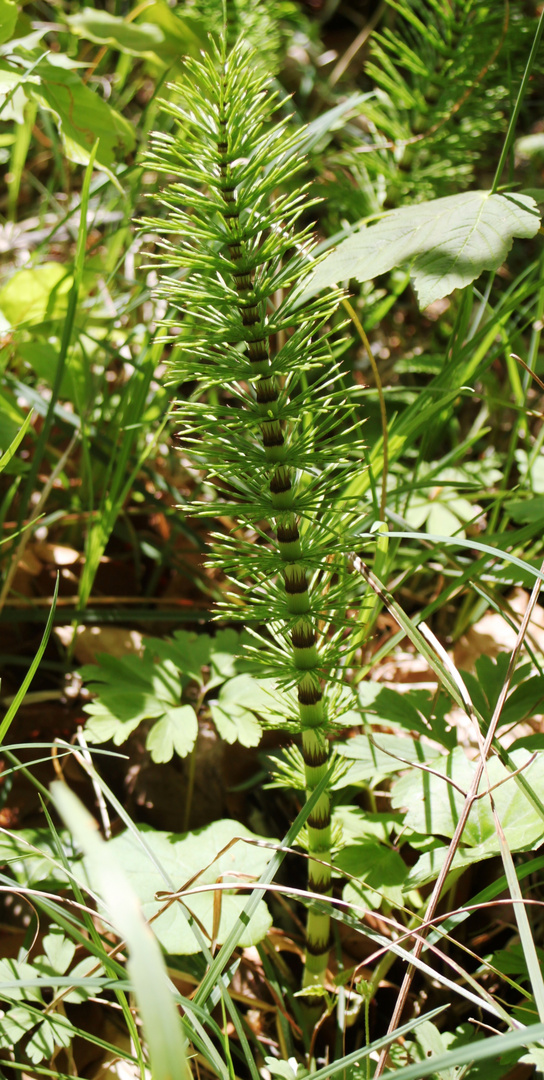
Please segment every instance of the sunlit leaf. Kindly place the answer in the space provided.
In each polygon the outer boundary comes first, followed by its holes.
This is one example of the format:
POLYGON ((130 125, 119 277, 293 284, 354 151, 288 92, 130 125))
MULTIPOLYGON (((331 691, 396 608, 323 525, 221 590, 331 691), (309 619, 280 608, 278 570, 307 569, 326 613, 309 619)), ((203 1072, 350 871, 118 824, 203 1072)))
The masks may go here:
POLYGON ((412 279, 422 308, 477 279, 484 270, 498 270, 512 245, 514 237, 532 238, 541 226, 536 202, 525 194, 492 194, 487 191, 471 191, 389 211, 377 221, 366 222, 325 258, 307 284, 302 298, 309 298, 327 286, 352 279, 367 281, 400 266, 410 266, 412 279))
POLYGON ((0 0, 0 42, 3 43, 9 40, 12 36, 17 21, 18 11, 16 0, 0 0))
POLYGON ((158 26, 151 23, 129 22, 106 11, 86 7, 65 19, 75 34, 100 44, 108 44, 121 51, 136 56, 141 55, 153 49, 164 41, 164 34, 158 26))
MULTIPOLYGON (((155 858, 179 888, 189 882, 194 886, 231 881, 235 891, 237 883, 254 880, 264 869, 270 857, 269 850, 238 841, 226 847, 234 837, 254 838, 254 834, 236 821, 219 820, 206 827, 187 834, 159 832, 142 826, 147 842, 152 845, 155 858)), ((188 920, 188 912, 193 913, 212 940, 215 908, 214 890, 187 896, 185 903, 173 902, 162 915, 153 921, 154 930, 167 952, 174 955, 197 953, 199 947, 188 920)), ((155 893, 164 889, 164 878, 146 858, 136 838, 128 831, 107 844, 141 901, 144 913, 149 920, 165 903, 155 900, 155 893)), ((217 940, 222 943, 247 902, 247 892, 240 895, 223 889, 219 898, 220 916, 217 940)), ((265 903, 261 902, 255 914, 241 935, 239 944, 248 946, 262 940, 272 923, 265 903)))
POLYGON ((75 72, 53 64, 47 59, 43 59, 35 69, 41 79, 40 86, 30 85, 29 91, 39 105, 53 114, 58 124, 66 155, 74 163, 87 165, 95 142, 99 138, 99 145, 96 157, 96 166, 104 171, 117 183, 113 167, 117 160, 126 160, 127 155, 133 150, 136 142, 134 130, 128 121, 99 96, 96 90, 90 89, 75 72))
POLYGON ((68 296, 73 283, 73 277, 60 262, 47 262, 32 269, 24 269, 14 273, 0 291, 0 310, 12 327, 24 324, 37 324, 63 317, 66 312, 68 296))

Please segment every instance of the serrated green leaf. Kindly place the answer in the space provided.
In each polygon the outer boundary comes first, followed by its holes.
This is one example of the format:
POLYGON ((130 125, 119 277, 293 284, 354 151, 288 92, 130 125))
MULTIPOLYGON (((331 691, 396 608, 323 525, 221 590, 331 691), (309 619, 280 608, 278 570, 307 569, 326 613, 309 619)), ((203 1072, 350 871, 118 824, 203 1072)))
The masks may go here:
POLYGON ((137 716, 135 719, 122 721, 117 717, 98 704, 92 703, 84 708, 89 717, 85 726, 85 734, 89 742, 99 744, 113 739, 115 746, 121 746, 141 723, 141 717, 137 716))
POLYGON ((272 1076, 278 1076, 282 1078, 282 1080, 297 1080, 297 1071, 294 1070, 289 1062, 276 1059, 277 1058, 265 1057, 265 1063, 272 1076))
POLYGON ((72 16, 67 16, 66 20, 74 33, 91 41, 101 44, 109 44, 117 49, 130 55, 138 56, 150 51, 164 41, 164 34, 158 26, 151 23, 140 23, 130 22, 101 10, 86 7, 72 16))
POLYGON ((198 734, 198 722, 193 707, 186 705, 170 709, 167 714, 156 722, 147 736, 146 747, 150 752, 153 760, 158 763, 170 761, 175 751, 181 757, 187 756, 193 748, 198 734))
POLYGON ((270 709, 271 698, 250 675, 240 675, 229 680, 222 686, 217 703, 211 703, 210 709, 214 722, 221 737, 230 744, 237 741, 246 747, 258 746, 262 733, 262 728, 255 715, 259 708, 270 709))
MULTIPOLYGON (((193 886, 231 880, 234 884, 241 880, 255 880, 268 863, 269 853, 266 849, 238 842, 227 847, 234 836, 254 838, 254 834, 236 821, 220 820, 204 828, 185 834, 158 832, 146 827, 141 828, 157 859, 174 882, 181 886, 199 875, 193 886), (226 852, 219 854, 226 847, 226 852)), ((158 918, 153 921, 154 931, 167 952, 173 955, 186 955, 198 952, 199 948, 188 921, 187 908, 194 914, 211 938, 214 921, 214 891, 187 896, 186 907, 176 901, 158 918)), ((145 915, 148 919, 164 906, 164 902, 155 901, 155 893, 164 889, 164 880, 154 866, 146 861, 136 838, 128 831, 108 842, 119 865, 123 869, 140 900, 145 915)), ((247 902, 247 894, 235 895, 223 889, 221 893, 221 914, 217 941, 222 943, 247 902)), ((238 944, 248 946, 262 940, 272 923, 265 902, 261 901, 255 914, 241 936, 238 944)))
POLYGON ((3 1018, 0 1039, 0 1045, 7 1047, 12 1047, 31 1031, 30 1036, 25 1043, 25 1049, 28 1056, 35 1064, 39 1064, 42 1060, 51 1058, 56 1047, 68 1047, 76 1033, 75 1029, 69 1020, 64 1016, 57 1016, 53 1014, 44 1015, 42 1019, 38 1019, 31 1011, 22 1006, 14 1006, 3 1018))
POLYGON ((514 237, 531 238, 539 231, 540 219, 536 203, 531 197, 518 194, 492 194, 488 191, 471 191, 393 210, 373 223, 365 223, 324 259, 306 285, 301 300, 315 296, 323 288, 354 278, 360 281, 369 280, 400 266, 410 266, 412 279, 422 308, 477 279, 484 270, 498 270, 511 247, 514 237))
POLYGON ((85 711, 90 715, 111 715, 120 723, 131 725, 130 730, 142 720, 160 716, 164 713, 166 703, 159 701, 154 694, 120 689, 107 689, 102 695, 99 703, 92 703, 85 707, 85 711))
POLYGON ((146 654, 152 655, 171 662, 179 673, 184 683, 192 680, 200 686, 204 685, 203 669, 210 665, 210 658, 213 646, 213 640, 208 634, 196 634, 180 630, 175 632, 172 639, 146 638, 145 643, 146 654))
POLYGON ((41 990, 37 988, 27 987, 23 989, 19 987, 19 981, 26 979, 34 979, 36 975, 34 967, 29 963, 12 958, 1 958, 0 963, 0 982, 12 984, 13 990, 2 990, 2 999, 17 1001, 30 1001, 39 1003, 43 1001, 41 990))
POLYGON ((198 56, 203 48, 208 45, 204 33, 201 41, 195 32, 179 14, 179 7, 171 8, 165 0, 156 0, 145 8, 143 13, 146 25, 152 24, 160 28, 163 33, 163 39, 161 43, 156 45, 156 51, 164 62, 169 66, 173 63, 178 64, 185 55, 198 56))
MULTIPOLYGON (((53 887, 65 887, 68 880, 65 870, 60 863, 56 839, 48 828, 36 828, 34 829, 21 829, 16 833, 11 834, 7 833, 0 834, 0 861, 8 864, 11 872, 19 882, 28 886, 36 885, 45 889, 53 887)), ((76 858, 70 835, 65 829, 56 834, 64 849, 67 858, 72 861, 76 858)))
MULTIPOLYGON (((171 743, 174 733, 181 747, 183 742, 176 718, 182 691, 181 680, 176 666, 169 658, 157 662, 147 650, 143 656, 129 655, 119 658, 99 654, 97 665, 86 665, 81 669, 83 677, 91 684, 96 684, 97 698, 84 708, 89 717, 86 728, 89 739, 94 742, 103 742, 111 738, 117 745, 121 745, 143 720, 167 717, 173 714, 172 726, 166 722, 151 742, 159 753, 165 753, 168 737, 171 743)), ((161 756, 158 760, 170 760, 161 756)))
POLYGON ((402 830, 403 814, 391 812, 377 813, 370 813, 357 807, 340 805, 334 808, 333 815, 333 832, 336 826, 341 827, 342 845, 359 844, 364 838, 373 837, 387 843, 392 832, 398 832, 402 830))
POLYGON ((61 928, 53 925, 43 941, 43 946, 45 954, 51 966, 52 971, 59 974, 64 974, 68 969, 72 961, 75 954, 75 946, 74 942, 67 938, 61 928))

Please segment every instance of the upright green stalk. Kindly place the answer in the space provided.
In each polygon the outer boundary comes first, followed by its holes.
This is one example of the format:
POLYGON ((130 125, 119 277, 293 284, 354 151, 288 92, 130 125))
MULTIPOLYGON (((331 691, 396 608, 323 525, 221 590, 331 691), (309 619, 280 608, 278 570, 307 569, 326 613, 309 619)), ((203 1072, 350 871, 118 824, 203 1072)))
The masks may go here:
MULTIPOLYGON (((193 504, 190 512, 236 519, 236 535, 217 537, 213 559, 236 583, 237 591, 227 603, 228 615, 262 627, 251 656, 283 688, 281 709, 287 724, 300 730, 306 789, 309 795, 328 770, 328 733, 341 632, 332 625, 345 604, 345 588, 335 554, 346 550, 347 512, 336 496, 352 451, 345 441, 346 395, 334 385, 340 377, 331 354, 326 323, 340 302, 337 292, 297 307, 298 287, 313 265, 307 228, 295 229, 295 222, 308 205, 307 192, 292 182, 303 163, 297 153, 300 133, 290 134, 287 121, 277 119, 279 105, 264 76, 253 70, 251 53, 241 43, 230 52, 214 50, 199 62, 189 62, 187 82, 172 88, 175 98, 164 107, 177 121, 177 134, 155 134, 149 165, 177 177, 162 194, 168 217, 147 223, 175 238, 161 240, 160 261, 182 269, 183 277, 161 277, 160 290, 181 315, 164 324, 173 331, 183 358, 173 373, 178 382, 197 383, 191 398, 178 404, 183 436, 194 461, 206 468, 218 501, 193 504)), ((331 890, 331 808, 329 791, 322 795, 308 821, 309 890, 326 896, 331 890)), ((329 916, 309 909, 304 988, 324 982, 329 950, 329 916)))

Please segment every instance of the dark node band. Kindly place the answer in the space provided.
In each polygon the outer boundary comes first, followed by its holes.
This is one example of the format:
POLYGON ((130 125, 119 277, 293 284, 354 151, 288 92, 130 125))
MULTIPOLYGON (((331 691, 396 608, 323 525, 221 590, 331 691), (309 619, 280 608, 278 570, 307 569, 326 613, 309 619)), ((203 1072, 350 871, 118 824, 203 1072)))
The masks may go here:
POLYGON ((308 879, 308 887, 309 891, 325 896, 330 895, 331 891, 331 881, 325 879, 315 880, 310 872, 308 879))
POLYGON ((277 538, 279 543, 287 544, 295 542, 299 540, 300 536, 297 524, 294 523, 287 526, 284 526, 280 524, 277 527, 277 538))
POLYGON ((284 472, 278 473, 277 471, 270 481, 270 490, 272 494, 283 494, 291 489, 291 482, 288 476, 284 472))
POLYGON ((306 944, 306 948, 308 953, 314 956, 319 956, 328 954, 330 950, 332 942, 330 937, 325 941, 319 941, 314 943, 309 941, 306 944))
POLYGON ((263 430, 262 436, 263 442, 263 446, 266 447, 280 446, 284 444, 284 437, 282 432, 278 425, 278 427, 271 431, 263 430))
POLYGON ((315 644, 316 638, 315 631, 309 626, 305 626, 303 627, 295 627, 291 634, 291 640, 294 648, 303 649, 309 648, 315 644))
POLYGON ((252 285, 252 281, 251 274, 247 273, 233 273, 233 277, 236 287, 239 292, 244 292, 250 289, 252 285))
POLYGON ((305 750, 304 745, 302 747, 302 754, 305 765, 311 768, 318 768, 324 766, 328 761, 328 747, 315 747, 310 750, 305 750))
POLYGON ((323 830, 329 827, 331 822, 331 818, 330 809, 326 809, 321 814, 315 811, 308 816, 307 823, 311 828, 318 830, 323 830))
POLYGON ((261 363, 266 360, 268 360, 267 339, 262 337, 261 339, 250 342, 247 347, 247 355, 252 363, 261 363))
POLYGON ((309 706, 318 704, 324 696, 318 686, 307 686, 306 683, 298 686, 298 699, 300 704, 309 706))
MULTIPOLYGON (((277 391, 270 379, 266 378, 255 384, 256 398, 257 402, 263 405, 275 402, 278 400, 278 396, 277 391)), ((267 357, 263 357, 264 360, 267 357)))
POLYGON ((300 569, 295 577, 286 577, 285 582, 285 589, 287 594, 292 595, 301 594, 307 591, 307 582, 304 570, 300 569))

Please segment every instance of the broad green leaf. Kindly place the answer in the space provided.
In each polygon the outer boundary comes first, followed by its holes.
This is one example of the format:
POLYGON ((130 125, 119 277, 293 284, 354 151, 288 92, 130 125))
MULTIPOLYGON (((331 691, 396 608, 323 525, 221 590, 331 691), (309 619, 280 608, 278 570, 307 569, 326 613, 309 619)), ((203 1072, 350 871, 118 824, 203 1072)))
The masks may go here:
MULTIPOLYGON (((459 747, 452 753, 433 762, 433 767, 441 776, 412 769, 395 784, 392 796, 393 807, 408 807, 404 824, 419 834, 452 838, 464 800, 463 794, 447 782, 452 779, 464 792, 469 788, 477 765, 468 759, 459 747)), ((533 849, 541 843, 544 832, 542 819, 498 758, 491 758, 487 766, 490 784, 494 786, 493 799, 511 852, 533 849)), ((484 795, 474 803, 452 867, 454 870, 501 853, 489 800, 484 795)), ((407 886, 418 886, 436 877, 444 861, 447 847, 441 847, 424 853, 407 880, 407 886)), ((540 754, 524 770, 525 780, 537 791, 541 791, 544 784, 544 754, 540 754)), ((510 755, 517 769, 529 762, 530 754, 521 748, 510 755)), ((487 785, 483 781, 479 789, 484 793, 487 785)))
POLYGON ((12 37, 18 17, 18 9, 16 0, 0 0, 0 42, 3 43, 7 41, 12 37))
POLYGON ((393 831, 398 833, 402 830, 403 814, 391 812, 385 813, 370 813, 357 807, 343 805, 334 808, 333 815, 333 831, 337 826, 341 826, 342 846, 358 844, 364 839, 371 837, 387 843, 393 831))
MULTIPOLYGON (((85 365, 89 361, 84 359, 81 349, 76 347, 71 349, 64 370, 59 393, 60 400, 70 400, 76 407, 84 405, 88 386, 85 370, 85 365)), ((23 343, 18 346, 18 354, 29 364, 39 377, 44 379, 49 385, 53 385, 59 357, 59 347, 53 343, 44 341, 40 342, 35 340, 30 343, 23 343)))
MULTIPOLYGON (((84 708, 90 718, 85 729, 90 741, 103 742, 111 738, 117 745, 121 745, 143 720, 173 717, 172 726, 167 722, 150 742, 158 754, 163 755, 168 747, 188 745, 190 750, 195 741, 182 736, 177 715, 179 711, 182 688, 179 673, 171 660, 155 661, 147 650, 142 657, 133 654, 118 658, 103 654, 98 657, 99 665, 86 665, 81 670, 81 674, 97 692, 97 698, 84 708)), ((157 760, 170 760, 161 755, 157 760)))
POLYGON ((506 503, 505 507, 514 522, 519 523, 536 522, 540 522, 544 521, 544 495, 532 496, 526 499, 515 499, 506 503))
POLYGON ((405 902, 403 887, 408 875, 409 869, 398 852, 370 837, 360 843, 343 847, 334 858, 335 867, 359 880, 350 880, 344 888, 343 895, 344 900, 378 910, 384 900, 394 906, 402 906, 405 902))
POLYGON ((26 979, 31 980, 36 978, 36 972, 33 965, 24 961, 19 961, 14 958, 0 958, 0 982, 12 985, 12 989, 2 991, 2 999, 14 1001, 29 1001, 39 1003, 43 1001, 41 990, 36 987, 20 987, 19 983, 26 979))
MULTIPOLYGON (((154 657, 158 649, 153 638, 153 649, 146 648, 144 656, 130 655, 119 658, 100 653, 97 665, 87 665, 81 669, 82 676, 92 685, 96 683, 97 698, 84 708, 88 715, 86 731, 89 740, 100 743, 112 739, 116 745, 121 745, 143 720, 157 720, 148 734, 146 744, 155 762, 169 761, 175 751, 183 757, 192 751, 198 732, 198 720, 191 705, 181 705, 182 681, 178 667, 168 656, 159 660, 154 657)), ((164 651, 176 656, 176 650, 166 648, 164 651)), ((179 663, 183 662, 183 655, 179 652, 179 663)), ((171 646, 172 642, 164 642, 165 646, 171 646)))
POLYGON ((419 761, 427 762, 439 757, 441 751, 416 739, 406 738, 379 732, 372 743, 367 735, 357 735, 346 743, 338 746, 338 753, 353 763, 335 784, 335 787, 343 787, 360 783, 376 783, 384 777, 394 774, 406 768, 405 762, 419 761))
POLYGON ((529 1052, 525 1054, 519 1059, 520 1063, 534 1064, 537 1068, 537 1072, 533 1075, 538 1079, 538 1073, 544 1073, 544 1048, 533 1047, 529 1052))
POLYGON ((92 703, 84 708, 89 717, 86 724, 85 733, 89 742, 99 744, 113 739, 115 746, 121 746, 139 725, 143 718, 135 708, 135 717, 129 720, 116 716, 108 709, 98 703, 92 703))
POLYGON ((531 238, 539 231, 540 219, 536 203, 530 196, 515 194, 492 194, 488 191, 472 191, 394 210, 380 217, 378 221, 367 221, 322 261, 314 275, 308 280, 301 299, 309 298, 328 286, 354 278, 360 281, 369 280, 400 266, 410 266, 412 279, 422 308, 477 279, 484 270, 495 270, 500 267, 512 245, 514 237, 531 238))
POLYGON ((106 969, 101 965, 97 965, 96 959, 92 956, 87 956, 73 967, 70 972, 70 976, 74 982, 74 989, 68 993, 63 995, 63 1001, 76 1004, 86 1001, 96 993, 96 989, 91 985, 85 986, 86 979, 89 975, 102 977, 106 975, 106 969), (80 985, 76 985, 79 979, 81 981, 80 985))
MULTIPOLYGON (((455 1033, 447 1031, 443 1033, 439 1032, 435 1025, 429 1021, 424 1021, 418 1028, 415 1034, 415 1042, 410 1044, 410 1060, 425 1060, 430 1057, 445 1053, 456 1042, 455 1033)), ((456 1068, 442 1070, 440 1074, 440 1080, 456 1080, 457 1074, 456 1068)))
MULTIPOLYGON (((65 936, 61 928, 53 925, 44 939, 43 944, 45 950, 44 955, 33 958, 31 969, 35 975, 43 977, 58 975, 64 975, 70 967, 76 951, 76 947, 73 941, 65 936)), ((67 993, 63 993, 63 1001, 73 1003, 80 1003, 86 1000, 95 993, 95 986, 85 987, 85 977, 91 973, 95 976, 99 974, 105 976, 105 970, 100 964, 97 968, 96 959, 92 956, 86 956, 70 970, 70 977, 74 979, 74 989, 67 993), (76 985, 79 980, 83 980, 83 985, 76 985)), ((29 995, 25 988, 24 997, 28 999, 29 995)))
POLYGON ((168 713, 156 722, 147 736, 146 745, 151 754, 152 760, 158 763, 170 761, 175 751, 181 758, 187 756, 193 748, 198 734, 198 720, 193 708, 189 705, 171 708, 168 713))
MULTIPOLYGON (((410 690, 401 694, 371 681, 361 683, 358 693, 361 709, 365 716, 369 717, 374 725, 381 724, 394 728, 399 727, 411 733, 416 732, 429 736, 445 745, 444 740, 447 714, 451 706, 449 700, 443 695, 437 700, 436 695, 424 690, 410 690)), ((458 745, 454 732, 452 745, 458 745)))
MULTIPOLYGON (((173 881, 181 888, 189 881, 192 886, 232 881, 235 889, 237 882, 255 880, 264 869, 270 857, 269 850, 238 841, 228 846, 234 837, 257 838, 245 827, 232 820, 220 820, 204 828, 185 834, 157 832, 148 827, 140 827, 158 860, 173 881)), ((204 928, 211 940, 214 923, 214 907, 218 904, 221 911, 217 941, 222 944, 247 902, 247 892, 236 895, 224 889, 215 900, 214 890, 187 896, 185 904, 174 902, 153 923, 154 931, 167 952, 173 955, 197 954, 199 947, 188 920, 188 913, 192 912, 204 928)), ((108 842, 108 846, 142 903, 144 914, 148 919, 164 906, 164 900, 155 900, 156 891, 164 891, 164 879, 151 863, 147 862, 137 839, 128 831, 108 842)), ((261 901, 249 924, 240 937, 239 944, 247 946, 255 944, 265 936, 272 922, 265 903, 261 901)))
POLYGON ((65 19, 75 34, 99 44, 109 44, 122 52, 137 56, 141 55, 152 50, 164 41, 164 34, 159 27, 151 23, 142 23, 128 22, 121 18, 93 8, 86 7, 81 11, 65 19))
POLYGON ((236 661, 243 648, 244 636, 229 628, 218 632, 212 640, 211 669, 208 685, 211 688, 234 676, 237 670, 236 661))
POLYGON ((22 124, 24 120, 24 110, 27 98, 22 85, 27 82, 40 83, 37 75, 27 74, 25 70, 16 70, 4 61, 0 61, 0 114, 2 122, 13 121, 17 124, 22 124))
POLYGON ((107 174, 119 186, 112 168, 117 160, 126 160, 127 155, 133 150, 136 142, 133 128, 127 120, 100 97, 98 93, 86 86, 75 72, 55 65, 44 59, 37 66, 35 70, 42 80, 39 86, 29 86, 29 92, 39 105, 51 112, 57 121, 67 157, 76 164, 87 165, 95 142, 99 138, 99 145, 96 157, 96 166, 107 174))
MULTIPOLYGON (((13 443, 27 418, 21 406, 17 405, 15 398, 9 390, 0 390, 0 448, 4 453, 8 453, 13 443)), ((22 460, 15 457, 12 461, 8 471, 12 472, 16 466, 15 462, 22 460)))
POLYGON ((176 668, 180 675, 183 685, 190 681, 194 681, 200 686, 204 685, 203 669, 210 664, 210 658, 213 647, 213 640, 208 634, 197 634, 182 630, 177 630, 171 639, 162 639, 151 637, 145 639, 145 646, 150 655, 157 656, 164 660, 169 660, 176 668))
POLYGON ((8 282, 0 290, 0 310, 12 328, 25 324, 37 324, 62 318, 66 313, 69 293, 73 284, 73 277, 60 262, 47 262, 31 270, 21 270, 12 275, 8 282))
POLYGON ((57 843, 57 838, 62 843, 66 858, 72 863, 76 858, 69 833, 65 830, 58 831, 56 838, 48 828, 34 828, 32 829, 20 829, 15 833, 4 833, 0 835, 0 862, 7 864, 12 875, 18 882, 27 886, 38 886, 46 889, 65 888, 68 879, 64 868, 60 862, 57 843))

